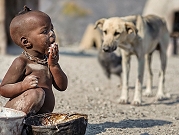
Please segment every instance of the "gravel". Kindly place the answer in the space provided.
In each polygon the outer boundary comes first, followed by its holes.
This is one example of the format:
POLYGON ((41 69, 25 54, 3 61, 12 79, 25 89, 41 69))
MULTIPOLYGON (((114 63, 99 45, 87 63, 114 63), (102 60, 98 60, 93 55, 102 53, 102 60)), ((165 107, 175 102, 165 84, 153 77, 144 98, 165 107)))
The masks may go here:
MULTIPOLYGON (((60 47, 60 64, 65 73, 67 74, 69 81, 68 87, 66 91, 60 92, 54 89, 54 93, 56 98, 56 103, 55 107, 54 112, 65 113, 75 113, 73 112, 88 114, 88 125, 86 131, 86 135, 132 135, 179 135, 179 112, 178 114, 179 106, 179 85, 178 81, 179 75, 179 67, 178 69, 179 57, 177 56, 173 57, 169 57, 167 69, 166 73, 165 90, 171 94, 171 98, 167 100, 161 101, 156 101, 155 96, 151 97, 143 97, 142 106, 137 107, 130 104, 122 105, 117 102, 120 95, 120 82, 118 76, 112 76, 111 80, 108 80, 104 74, 97 60, 97 50, 93 49, 88 50, 82 54, 78 50, 78 46, 69 46, 65 47, 60 47)), ((129 85, 130 86, 129 95, 130 95, 129 100, 131 101, 133 97, 134 91, 135 80, 137 75, 137 63, 134 55, 131 60, 131 67, 129 85)), ((153 90, 154 96, 156 92, 158 85, 158 77, 160 65, 158 53, 156 51, 153 56, 153 62, 152 66, 154 78, 153 85, 153 90)), ((8 54, 4 56, 0 56, 1 69, 0 76, 1 81, 5 74, 13 60, 17 55, 8 54)), ((1 105, 4 105, 7 100, 0 96, 1 105)), ((145 89, 146 76, 145 74, 144 79, 144 87, 145 89)))

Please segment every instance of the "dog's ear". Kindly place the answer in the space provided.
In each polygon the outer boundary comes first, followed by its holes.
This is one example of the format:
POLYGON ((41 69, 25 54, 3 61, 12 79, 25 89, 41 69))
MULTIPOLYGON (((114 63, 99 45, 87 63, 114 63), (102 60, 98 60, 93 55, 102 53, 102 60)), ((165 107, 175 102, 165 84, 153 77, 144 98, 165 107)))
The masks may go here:
POLYGON ((138 31, 139 30, 137 30, 135 25, 131 22, 126 22, 125 25, 126 30, 128 34, 130 34, 134 32, 136 35, 138 31))
POLYGON ((132 41, 135 37, 136 36, 138 31, 135 26, 132 22, 126 22, 125 25, 126 30, 128 34, 128 40, 131 40, 132 41))
POLYGON ((135 37, 138 31, 136 28, 136 26, 131 22, 126 22, 125 25, 126 30, 128 34, 128 40, 131 40, 132 41, 135 37))
POLYGON ((103 19, 98 19, 100 20, 96 21, 94 28, 95 29, 98 27, 101 31, 103 26, 103 25, 106 19, 107 18, 101 18, 103 19))

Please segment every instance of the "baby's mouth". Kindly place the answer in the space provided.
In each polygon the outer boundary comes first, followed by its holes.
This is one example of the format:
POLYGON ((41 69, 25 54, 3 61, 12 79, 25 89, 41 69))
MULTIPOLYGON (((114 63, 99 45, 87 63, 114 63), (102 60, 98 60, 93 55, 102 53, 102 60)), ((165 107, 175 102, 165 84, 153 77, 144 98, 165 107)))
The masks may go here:
POLYGON ((49 41, 48 47, 48 51, 50 47, 52 47, 55 42, 55 40, 54 40, 50 42, 49 41))
POLYGON ((50 42, 50 46, 55 43, 55 40, 54 40, 50 42))
POLYGON ((54 44, 55 42, 55 38, 51 38, 49 39, 50 43, 50 44, 54 44))

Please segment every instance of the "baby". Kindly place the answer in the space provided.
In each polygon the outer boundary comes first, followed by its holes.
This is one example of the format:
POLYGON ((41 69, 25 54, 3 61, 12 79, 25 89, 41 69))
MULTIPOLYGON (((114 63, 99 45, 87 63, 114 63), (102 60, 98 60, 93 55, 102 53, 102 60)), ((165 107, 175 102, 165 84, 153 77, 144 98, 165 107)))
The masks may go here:
POLYGON ((28 114, 34 113, 32 114, 48 113, 53 111, 55 103, 55 98, 52 89, 52 84, 57 90, 62 91, 66 90, 67 88, 68 81, 67 77, 61 68, 58 62, 59 60, 59 53, 58 46, 55 42, 55 34, 53 29, 53 25, 49 16, 41 11, 33 11, 25 6, 23 11, 19 12, 17 16, 12 19, 10 26, 10 34, 13 41, 24 50, 22 54, 15 59, 4 77, 0 86, 0 95, 10 99, 5 105, 5 107, 14 109, 22 111, 28 114))

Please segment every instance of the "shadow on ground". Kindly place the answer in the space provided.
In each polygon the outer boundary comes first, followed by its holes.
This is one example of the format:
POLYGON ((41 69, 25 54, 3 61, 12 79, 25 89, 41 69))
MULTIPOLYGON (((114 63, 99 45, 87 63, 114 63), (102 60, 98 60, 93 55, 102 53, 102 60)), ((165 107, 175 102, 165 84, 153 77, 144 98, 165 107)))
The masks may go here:
MULTIPOLYGON (((178 104, 179 102, 179 94, 171 94, 171 97, 160 101, 154 100, 154 102, 152 103, 143 103, 142 106, 149 106, 153 104, 154 105, 164 104, 170 106, 171 105, 178 104)), ((150 98, 150 97, 149 96, 149 98, 150 98)))
MULTIPOLYGON (((97 124, 88 124, 87 131, 86 133, 87 135, 89 130, 90 134, 92 129, 94 135, 97 134, 107 131, 105 130, 111 128, 119 129, 119 131, 126 128, 148 128, 156 126, 162 126, 166 124, 172 124, 172 122, 168 121, 161 120, 145 119, 136 120, 132 119, 127 119, 123 120, 118 123, 112 122, 108 122, 97 124)), ((143 135, 147 135, 147 133, 143 133, 145 134, 141 134, 143 135)))
POLYGON ((14 45, 9 45, 7 48, 7 54, 10 55, 18 55, 22 53, 23 51, 23 49, 18 46, 13 44, 14 45))
MULTIPOLYGON (((69 50, 62 49, 60 47, 59 51, 60 49, 60 55, 63 55, 73 57, 96 57, 97 55, 96 53, 88 52, 80 51, 78 51, 71 49, 72 50, 68 49, 69 50)), ((23 49, 16 45, 9 45, 7 48, 7 54, 12 55, 18 55, 22 53, 23 51, 23 49)))
POLYGON ((96 54, 89 53, 85 52, 81 52, 69 51, 60 51, 60 55, 74 56, 77 57, 96 57, 96 54))

